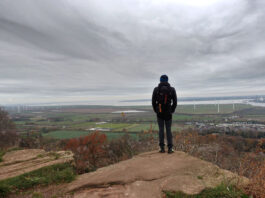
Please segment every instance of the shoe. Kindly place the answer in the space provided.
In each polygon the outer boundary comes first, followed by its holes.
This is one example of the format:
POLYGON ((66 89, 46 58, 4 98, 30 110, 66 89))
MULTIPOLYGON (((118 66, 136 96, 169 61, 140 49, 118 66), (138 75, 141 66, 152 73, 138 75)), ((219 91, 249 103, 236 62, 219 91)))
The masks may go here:
POLYGON ((161 153, 165 153, 165 149, 163 148, 161 148, 159 152, 161 153))
POLYGON ((171 148, 168 149, 168 154, 174 153, 174 150, 171 148))

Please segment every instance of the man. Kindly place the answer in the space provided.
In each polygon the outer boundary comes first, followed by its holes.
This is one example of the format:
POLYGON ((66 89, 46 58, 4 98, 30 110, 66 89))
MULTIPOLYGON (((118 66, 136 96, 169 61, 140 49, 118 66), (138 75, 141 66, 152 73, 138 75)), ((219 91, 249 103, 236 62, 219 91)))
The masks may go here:
POLYGON ((166 128, 167 143, 168 149, 168 153, 174 153, 173 148, 171 128, 172 120, 172 115, 175 111, 177 104, 177 97, 175 89, 168 84, 168 76, 163 74, 160 78, 160 82, 158 86, 159 87, 155 87, 153 92, 152 99, 152 104, 154 112, 157 114, 157 120, 159 128, 159 141, 160 151, 158 152, 165 153, 164 134, 164 125, 166 128))

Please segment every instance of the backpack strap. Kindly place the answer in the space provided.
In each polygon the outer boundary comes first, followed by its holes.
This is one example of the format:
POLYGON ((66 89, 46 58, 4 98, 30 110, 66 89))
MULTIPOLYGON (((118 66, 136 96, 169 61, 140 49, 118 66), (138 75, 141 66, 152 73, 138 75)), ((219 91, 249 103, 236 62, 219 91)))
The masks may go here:
POLYGON ((156 101, 157 101, 160 91, 160 87, 158 85, 157 90, 156 97, 156 101))
POLYGON ((166 93, 164 100, 164 104, 168 103, 167 102, 167 97, 168 97, 166 93))

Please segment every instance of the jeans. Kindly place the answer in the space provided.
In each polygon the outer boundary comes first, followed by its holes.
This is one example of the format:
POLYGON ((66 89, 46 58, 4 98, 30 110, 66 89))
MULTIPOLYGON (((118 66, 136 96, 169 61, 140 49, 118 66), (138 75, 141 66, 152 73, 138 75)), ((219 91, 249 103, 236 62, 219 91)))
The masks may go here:
POLYGON ((157 118, 159 129, 159 146, 162 148, 164 148, 165 144, 164 143, 164 125, 166 128, 167 144, 167 145, 170 150, 173 146, 172 141, 172 135, 171 131, 172 119, 168 120, 160 119, 162 118, 157 118))

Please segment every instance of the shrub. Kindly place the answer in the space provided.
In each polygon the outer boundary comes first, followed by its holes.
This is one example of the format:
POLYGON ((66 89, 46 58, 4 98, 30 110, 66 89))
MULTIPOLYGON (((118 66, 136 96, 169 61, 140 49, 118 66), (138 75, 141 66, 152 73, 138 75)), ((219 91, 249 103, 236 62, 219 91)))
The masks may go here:
POLYGON ((93 170, 96 168, 99 160, 105 153, 104 147, 103 147, 107 139, 105 134, 100 134, 99 132, 95 132, 91 134, 83 137, 70 139, 66 143, 66 149, 67 149, 71 150, 74 154, 75 165, 78 172, 79 173, 81 173, 93 170))
POLYGON ((37 132, 27 132, 27 133, 22 136, 21 136, 19 144, 20 147, 25 148, 40 148, 40 144, 41 134, 37 132))
POLYGON ((254 198, 264 198, 265 196, 265 162, 264 162, 261 167, 258 168, 256 172, 258 172, 251 178, 250 182, 251 183, 244 188, 244 189, 247 194, 252 196, 254 198))
POLYGON ((7 112, 3 111, 0 107, 0 148, 5 149, 16 144, 17 144, 18 138, 18 136, 15 130, 15 126, 13 122, 9 119, 7 112))
POLYGON ((4 161, 3 160, 2 156, 3 157, 5 153, 5 152, 1 150, 0 151, 0 162, 4 161))
POLYGON ((110 161, 110 163, 114 163, 131 158, 135 153, 136 151, 135 145, 136 145, 134 140, 128 135, 125 135, 120 138, 115 140, 112 140, 107 147, 108 153, 108 157, 110 161))
POLYGON ((6 197, 8 193, 10 193, 11 190, 9 186, 3 183, 0 183, 0 198, 2 198, 6 197))
POLYGON ((222 168, 238 173, 240 175, 248 177, 250 180, 250 184, 245 188, 245 192, 249 195, 251 195, 255 198, 265 197, 265 167, 264 144, 264 139, 252 139, 232 136, 224 135, 215 135, 210 134, 204 135, 200 135, 195 131, 184 131, 177 134, 175 138, 176 144, 176 149, 183 151, 207 161, 209 161, 216 164, 222 168))

